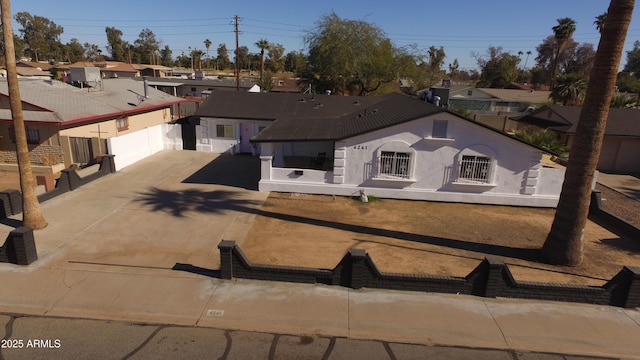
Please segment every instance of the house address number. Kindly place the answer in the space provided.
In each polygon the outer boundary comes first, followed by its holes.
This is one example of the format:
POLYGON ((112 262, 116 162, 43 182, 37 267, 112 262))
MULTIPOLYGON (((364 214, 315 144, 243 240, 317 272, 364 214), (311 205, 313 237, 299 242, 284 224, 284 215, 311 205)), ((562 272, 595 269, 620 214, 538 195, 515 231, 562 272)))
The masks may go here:
POLYGON ((355 145, 354 148, 356 150, 367 150, 368 148, 368 146, 366 145, 355 145))

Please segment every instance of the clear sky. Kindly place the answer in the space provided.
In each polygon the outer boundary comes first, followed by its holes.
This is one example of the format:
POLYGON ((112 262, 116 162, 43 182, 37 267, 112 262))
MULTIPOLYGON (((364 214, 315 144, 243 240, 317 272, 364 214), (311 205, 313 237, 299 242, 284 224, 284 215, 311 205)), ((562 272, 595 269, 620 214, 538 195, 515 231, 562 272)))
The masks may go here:
MULTIPOLYGON (((396 46, 415 44, 425 51, 431 46, 443 47, 447 56, 444 67, 457 58, 461 69, 474 69, 477 63, 472 53, 485 54, 489 46, 501 46, 504 51, 516 54, 521 50, 524 54, 521 65, 533 66, 537 45, 550 35, 559 18, 570 17, 578 24, 573 39, 580 43, 592 43, 597 48, 599 34, 594 25, 595 17, 605 12, 609 4, 607 0, 539 0, 533 1, 511 0, 470 0, 422 1, 406 0, 392 1, 318 0, 314 1, 254 0, 219 1, 115 0, 101 2, 82 0, 48 1, 12 0, 11 5, 12 14, 22 11, 48 18, 65 29, 61 41, 66 44, 72 38, 99 45, 106 53, 105 27, 115 27, 124 33, 123 39, 132 44, 144 27, 151 29, 162 44, 170 47, 175 57, 192 49, 205 50, 204 39, 213 41, 208 54, 215 57, 218 44, 225 43, 231 52, 235 47, 234 16, 239 16, 240 46, 247 46, 250 52, 260 52, 255 44, 260 38, 283 45, 287 51, 306 50, 303 37, 322 16, 334 12, 343 19, 361 20, 374 24, 383 29, 396 46), (532 56, 526 60, 526 51, 532 51, 532 56)), ((630 50, 636 40, 640 40, 640 11, 637 4, 627 38, 625 51, 630 50)), ((14 31, 18 34, 19 27, 14 21, 14 31)))

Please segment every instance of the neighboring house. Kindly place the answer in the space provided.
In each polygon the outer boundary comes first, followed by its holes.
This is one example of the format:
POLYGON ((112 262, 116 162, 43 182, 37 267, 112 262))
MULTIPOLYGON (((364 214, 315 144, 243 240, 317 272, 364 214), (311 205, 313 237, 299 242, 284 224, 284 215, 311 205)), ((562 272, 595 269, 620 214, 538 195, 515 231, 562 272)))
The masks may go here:
MULTIPOLYGON (((117 169, 119 169, 162 149, 167 129, 162 127, 180 116, 179 106, 187 100, 174 97, 149 87, 140 82, 129 79, 104 79, 99 87, 79 88, 54 80, 21 80, 19 82, 23 111, 32 164, 47 166, 59 164, 69 165, 92 163, 100 154, 114 154, 117 169), (172 113, 172 107, 177 111, 172 113)), ((11 115, 6 81, 0 81, 0 164, 16 164, 16 158, 11 115)))
POLYGON ((483 112, 491 113, 506 112, 520 112, 524 111, 531 106, 538 106, 549 103, 549 91, 510 89, 476 88, 469 87, 449 92, 449 104, 450 108, 455 108, 464 109, 478 113, 483 112))
POLYGON ((144 76, 153 77, 162 77, 160 78, 169 77, 173 77, 173 68, 160 65, 138 64, 132 65, 139 70, 141 76, 146 77, 144 76))
POLYGON ((299 79, 289 78, 283 79, 273 78, 273 87, 270 92, 298 93, 302 92, 300 88, 299 79))
POLYGON ((295 94, 219 92, 205 100, 195 115, 201 119, 196 131, 198 150, 208 151, 259 152, 261 161, 261 179, 259 185, 260 191, 273 191, 357 196, 361 192, 379 197, 439 201, 553 207, 557 204, 564 174, 564 169, 542 167, 541 159, 545 151, 480 123, 459 116, 432 104, 395 93, 379 97, 349 97, 295 94))
POLYGON ((510 119, 511 117, 522 115, 535 109, 549 102, 549 91, 541 91, 528 88, 518 89, 497 89, 485 88, 457 87, 451 90, 449 98, 449 108, 453 110, 462 109, 466 110, 473 119, 492 127, 501 131, 510 132, 514 131, 518 124, 510 119))
MULTIPOLYGON (((140 76, 141 70, 138 65, 120 62, 106 61, 102 61, 100 62, 79 62, 68 64, 57 65, 56 70, 60 73, 65 73, 69 74, 72 68, 99 67, 102 78, 131 78, 140 76)), ((77 79, 67 77, 67 82, 73 81, 77 81, 77 79)))
MULTIPOLYGON (((640 173, 640 109, 622 109, 610 108, 608 116, 603 143, 597 169, 601 171, 633 173, 640 173)), ((529 126, 534 126, 552 131, 556 133, 560 142, 570 148, 574 139, 576 129, 582 108, 577 106, 549 105, 524 116, 513 118, 518 121, 518 128, 529 126)))
MULTIPOLYGON (((19 61, 16 67, 17 73, 19 78, 46 79, 50 79, 52 76, 51 70, 53 66, 45 62, 19 61)), ((2 70, 2 77, 6 77, 6 70, 2 70)))
MULTIPOLYGON (((44 71, 40 69, 36 68, 26 67, 16 67, 17 76, 18 78, 35 79, 51 79, 52 75, 49 71, 44 71)), ((7 73, 6 69, 0 69, 0 78, 7 78, 7 73)))

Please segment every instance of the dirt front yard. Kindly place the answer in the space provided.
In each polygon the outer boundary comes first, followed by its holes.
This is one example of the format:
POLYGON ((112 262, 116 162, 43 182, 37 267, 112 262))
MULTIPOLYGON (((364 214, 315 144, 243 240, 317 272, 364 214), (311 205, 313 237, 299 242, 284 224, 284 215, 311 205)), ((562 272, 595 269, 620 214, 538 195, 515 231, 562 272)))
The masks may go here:
POLYGON ((584 252, 585 256, 583 264, 577 267, 552 266, 541 262, 538 250, 542 245, 553 221, 555 209, 546 209, 379 199, 366 203, 351 198, 300 194, 272 193, 258 214, 247 236, 239 245, 252 262, 270 264, 326 268, 333 268, 351 248, 365 249, 380 269, 385 272, 459 276, 464 277, 476 267, 486 255, 499 256, 510 268, 516 280, 601 285, 613 277, 625 265, 640 266, 640 241, 618 236, 589 221, 585 230, 584 252))

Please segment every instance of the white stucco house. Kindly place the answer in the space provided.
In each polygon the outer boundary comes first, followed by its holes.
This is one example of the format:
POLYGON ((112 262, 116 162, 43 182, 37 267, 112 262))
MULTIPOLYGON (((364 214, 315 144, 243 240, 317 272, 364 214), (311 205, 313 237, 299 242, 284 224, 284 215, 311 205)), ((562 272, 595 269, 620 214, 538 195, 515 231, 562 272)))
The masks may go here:
POLYGON ((198 145, 211 151, 233 149, 234 153, 259 153, 261 166, 260 191, 270 191, 355 196, 361 193, 386 198, 544 207, 556 207, 564 175, 564 169, 542 166, 544 150, 477 122, 459 116, 427 102, 399 94, 390 94, 379 97, 347 97, 293 94, 220 92, 206 100, 196 113, 200 118, 198 145))

